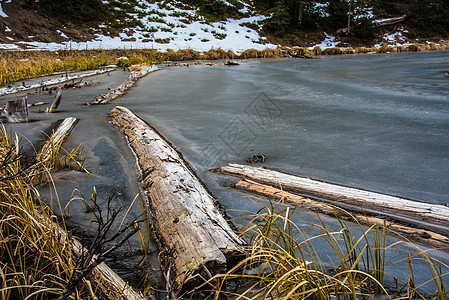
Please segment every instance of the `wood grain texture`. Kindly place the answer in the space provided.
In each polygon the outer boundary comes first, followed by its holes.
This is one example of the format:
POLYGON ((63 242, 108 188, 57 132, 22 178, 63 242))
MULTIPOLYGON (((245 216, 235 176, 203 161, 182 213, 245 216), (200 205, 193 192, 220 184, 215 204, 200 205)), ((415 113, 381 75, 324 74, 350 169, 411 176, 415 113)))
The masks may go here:
POLYGON ((137 70, 132 70, 129 75, 126 81, 117 88, 108 93, 104 94, 100 94, 100 95, 96 97, 95 101, 89 102, 85 104, 91 105, 102 104, 107 104, 120 96, 124 94, 132 87, 136 84, 139 79, 149 74, 150 73, 158 70, 157 66, 151 66, 143 65, 141 66, 131 66, 137 70))
MULTIPOLYGON (((340 218, 349 221, 358 223, 362 225, 371 226, 375 224, 381 227, 384 226, 384 219, 352 212, 350 213, 336 206, 306 198, 274 187, 269 185, 265 185, 251 180, 244 179, 235 184, 235 188, 250 193, 263 196, 271 200, 278 201, 294 205, 331 216, 340 218)), ((419 243, 440 250, 449 252, 449 237, 424 229, 414 228, 393 222, 385 220, 385 224, 388 232, 410 241, 419 243)))
POLYGON ((229 261, 242 255, 244 242, 233 231, 218 209, 213 198, 190 169, 179 153, 175 150, 150 126, 127 109, 122 107, 116 107, 109 113, 113 118, 113 124, 117 125, 128 138, 129 144, 137 157, 141 172, 143 187, 148 198, 153 217, 154 227, 163 256, 163 264, 166 271, 170 270, 171 285, 175 292, 179 292, 183 286, 194 287, 203 278, 208 279, 218 273, 225 272, 229 261))
POLYGON ((404 222, 408 221, 417 224, 421 223, 424 226, 432 227, 432 230, 447 232, 449 225, 449 207, 410 200, 399 197, 338 185, 302 177, 287 174, 261 167, 257 167, 235 164, 230 164, 217 170, 221 173, 249 179, 262 183, 278 187, 283 190, 293 192, 304 196, 327 201, 334 205, 344 207, 346 210, 349 206, 363 210, 372 210, 379 214, 394 218, 404 222))

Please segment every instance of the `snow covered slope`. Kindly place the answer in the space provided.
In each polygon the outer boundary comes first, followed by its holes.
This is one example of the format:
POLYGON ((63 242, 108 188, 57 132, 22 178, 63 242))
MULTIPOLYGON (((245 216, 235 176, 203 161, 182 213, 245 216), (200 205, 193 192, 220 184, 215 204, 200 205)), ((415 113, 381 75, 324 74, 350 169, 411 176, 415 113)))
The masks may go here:
MULTIPOLYGON (((253 14, 250 7, 246 3, 240 2, 245 7, 238 10, 244 17, 240 19, 230 19, 218 22, 208 23, 194 9, 180 8, 185 6, 175 1, 161 1, 139 0, 139 4, 132 13, 127 13, 127 17, 134 19, 141 25, 131 28, 125 28, 118 36, 112 37, 98 32, 95 39, 85 42, 77 42, 70 40, 61 30, 60 35, 66 40, 60 43, 49 43, 20 41, 13 44, 0 44, 0 49, 28 48, 57 50, 62 49, 130 49, 151 48, 163 51, 167 49, 175 50, 188 48, 198 51, 206 51, 219 48, 239 52, 252 48, 260 50, 267 48, 274 48, 275 45, 265 43, 256 30, 246 27, 243 23, 251 23, 255 26, 267 17, 253 14)), ((226 5, 233 6, 229 2, 223 1, 226 5)), ((106 24, 99 26, 105 28, 106 24)))
MULTIPOLYGON (((203 52, 213 49, 231 50, 237 54, 249 49, 262 50, 268 48, 274 48, 278 45, 267 43, 265 38, 260 36, 257 30, 268 16, 259 15, 253 11, 252 0, 218 0, 239 18, 229 18, 225 21, 209 22, 194 8, 185 4, 178 0, 167 1, 149 0, 101 0, 113 10, 120 13, 116 21, 123 24, 134 24, 126 28, 120 27, 119 32, 106 22, 99 25, 99 28, 92 28, 93 33, 87 41, 80 42, 78 37, 70 34, 73 28, 60 28, 60 30, 52 30, 53 36, 39 39, 34 35, 42 35, 36 27, 32 36, 24 33, 18 34, 13 33, 18 26, 11 26, 14 9, 6 10, 11 3, 16 4, 23 0, 0 0, 0 29, 3 29, 3 37, 0 31, 0 49, 37 49, 48 50, 71 49, 75 50, 88 49, 155 49, 160 51, 186 49, 192 49, 196 51, 203 52), (58 41, 56 42, 38 42, 37 40, 58 41)), ((392 46, 409 45, 418 41, 407 38, 407 29, 401 26, 397 26, 386 31, 382 31, 378 36, 375 47, 379 48, 385 43, 392 46)), ((337 47, 346 48, 349 44, 342 44, 339 39, 322 31, 323 41, 314 40, 312 45, 308 43, 309 49, 319 46, 323 50, 328 48, 337 47)), ((378 19, 373 12, 373 8, 366 5, 355 10, 358 17, 362 16, 377 24, 389 19, 378 19)), ((312 8, 323 20, 329 17, 327 10, 329 1, 317 1, 312 8)))

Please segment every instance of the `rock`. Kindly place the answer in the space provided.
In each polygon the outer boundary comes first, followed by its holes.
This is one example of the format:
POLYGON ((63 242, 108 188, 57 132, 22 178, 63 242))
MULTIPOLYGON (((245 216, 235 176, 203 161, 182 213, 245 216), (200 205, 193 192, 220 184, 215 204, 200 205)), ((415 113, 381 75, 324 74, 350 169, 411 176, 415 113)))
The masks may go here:
POLYGON ((223 64, 226 66, 241 65, 239 63, 231 61, 228 61, 223 64))

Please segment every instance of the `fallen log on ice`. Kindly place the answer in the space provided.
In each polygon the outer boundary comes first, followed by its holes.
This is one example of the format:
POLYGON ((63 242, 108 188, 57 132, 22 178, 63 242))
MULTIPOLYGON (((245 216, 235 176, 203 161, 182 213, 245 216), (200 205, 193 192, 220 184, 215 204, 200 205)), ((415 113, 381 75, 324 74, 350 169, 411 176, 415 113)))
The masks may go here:
POLYGON ((71 131, 77 123, 77 119, 73 117, 68 117, 61 122, 49 137, 43 145, 37 154, 36 157, 38 161, 43 161, 43 156, 52 155, 53 149, 59 147, 65 140, 69 135, 71 131))
MULTIPOLYGON (((137 292, 130 286, 105 263, 103 262, 93 268, 91 273, 86 276, 91 283, 95 285, 95 289, 100 291, 102 298, 113 300, 141 300, 148 299, 137 292)), ((57 234, 62 245, 66 244, 66 242, 70 242, 71 249, 74 255, 79 258, 86 254, 88 250, 84 248, 80 242, 73 237, 69 239, 65 231, 57 224, 46 224, 46 221, 42 218, 40 218, 41 222, 47 226, 47 227, 55 229, 55 234, 57 234)), ((97 259, 95 255, 93 259, 97 259)))
POLYGON ((29 115, 28 111, 27 98, 23 97, 22 99, 14 100, 7 101, 3 108, 0 109, 0 122, 7 123, 12 123, 29 122, 29 115))
POLYGON ((113 68, 106 68, 97 70, 84 72, 80 74, 76 75, 62 73, 67 75, 62 77, 49 79, 49 80, 34 84, 28 85, 23 84, 19 86, 13 87, 15 86, 0 88, 0 96, 21 92, 29 90, 42 88, 46 87, 53 86, 64 83, 69 81, 73 81, 78 79, 92 76, 106 73, 116 70, 113 68))
POLYGON ((154 228, 162 254, 162 263, 170 278, 170 284, 175 294, 179 292, 183 287, 188 288, 196 287, 199 281, 211 278, 215 274, 225 272, 229 263, 242 255, 244 242, 233 231, 218 209, 214 200, 177 151, 172 148, 152 127, 136 116, 126 108, 118 106, 109 112, 113 119, 112 123, 119 127, 127 137, 130 145, 137 157, 141 172, 143 187, 148 198, 153 218, 154 228))
POLYGON ((348 210, 356 210, 371 211, 376 214, 385 216, 403 222, 411 223, 434 231, 446 234, 449 233, 449 207, 410 200, 394 196, 372 192, 355 188, 347 187, 283 173, 261 167, 257 167, 235 164, 230 164, 217 170, 221 173, 249 179, 262 183, 274 186, 279 187, 283 190, 288 191, 323 201, 327 201, 332 204, 348 210))
MULTIPOLYGON (((147 299, 136 292, 119 276, 103 262, 102 262, 92 270, 92 272, 86 277, 100 289, 102 294, 107 299, 116 300, 114 299, 137 300, 147 299)), ((38 160, 44 156, 53 155, 52 152, 55 146, 61 145, 68 136, 78 120, 72 116, 63 120, 46 141, 36 156, 38 160)), ((41 223, 50 228, 54 228, 56 233, 60 238, 62 246, 66 241, 70 242, 71 248, 76 257, 80 257, 86 254, 87 251, 80 242, 73 238, 69 239, 66 234, 66 231, 61 228, 58 224, 54 223, 49 224, 42 218, 40 218, 41 223)))
POLYGON ((102 94, 96 97, 95 101, 86 103, 88 105, 102 104, 106 104, 112 101, 118 97, 126 93, 126 91, 135 85, 139 79, 145 76, 150 73, 158 70, 157 66, 151 65, 153 66, 143 65, 138 65, 134 66, 131 66, 131 71, 129 75, 127 80, 121 85, 117 88, 106 94, 102 94))
POLYGON ((246 192, 262 196, 272 200, 295 204, 297 206, 321 213, 331 216, 340 218, 348 221, 357 222, 362 225, 371 226, 375 224, 381 227, 385 225, 389 233, 405 238, 410 241, 433 247, 440 250, 449 251, 449 237, 424 229, 414 228, 393 222, 387 221, 380 218, 352 212, 351 213, 336 206, 307 198, 288 192, 272 186, 259 183, 251 180, 244 179, 235 184, 235 188, 246 192))

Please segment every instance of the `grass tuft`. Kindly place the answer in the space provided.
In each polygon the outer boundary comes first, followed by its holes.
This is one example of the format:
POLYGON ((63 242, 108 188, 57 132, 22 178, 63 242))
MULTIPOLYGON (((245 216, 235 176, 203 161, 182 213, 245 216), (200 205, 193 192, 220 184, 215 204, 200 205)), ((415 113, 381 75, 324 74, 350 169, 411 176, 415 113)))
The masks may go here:
POLYGON ((73 270, 74 263, 69 242, 65 237, 57 234, 58 230, 54 222, 54 216, 49 208, 43 204, 36 189, 31 182, 38 172, 50 172, 48 168, 51 157, 46 157, 45 161, 37 160, 31 166, 21 167, 21 156, 18 137, 12 137, 7 134, 5 127, 1 124, 0 131, 0 273, 2 285, 0 291, 0 299, 23 299, 29 297, 33 299, 44 299, 55 298, 63 289, 73 270))
POLYGON ((290 220, 294 210, 278 202, 270 202, 268 206, 260 209, 244 229, 249 241, 246 258, 226 273, 218 275, 204 284, 209 286, 217 299, 222 295, 231 296, 236 299, 370 299, 380 294, 387 299, 409 299, 413 297, 428 299, 429 295, 420 294, 420 288, 432 282, 437 288, 431 299, 448 299, 444 281, 448 274, 443 274, 443 268, 449 267, 417 247, 410 244, 417 252, 407 254, 411 279, 406 281, 397 278, 393 278, 397 285, 397 293, 392 292, 393 288, 385 284, 385 277, 390 275, 386 272, 387 262, 386 228, 385 224, 373 224, 367 227, 358 224, 355 217, 356 231, 336 215, 341 227, 338 231, 331 231, 320 218, 318 224, 305 224, 308 229, 300 228, 290 220), (432 275, 432 280, 419 286, 415 284, 413 269, 413 261, 423 261, 432 275), (234 293, 226 291, 224 282, 228 280, 239 280, 253 283, 247 290, 234 293), (332 266, 320 253, 320 249, 315 247, 315 240, 324 240, 332 253, 332 266), (352 232, 361 232, 355 237, 352 232))

